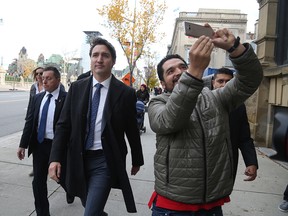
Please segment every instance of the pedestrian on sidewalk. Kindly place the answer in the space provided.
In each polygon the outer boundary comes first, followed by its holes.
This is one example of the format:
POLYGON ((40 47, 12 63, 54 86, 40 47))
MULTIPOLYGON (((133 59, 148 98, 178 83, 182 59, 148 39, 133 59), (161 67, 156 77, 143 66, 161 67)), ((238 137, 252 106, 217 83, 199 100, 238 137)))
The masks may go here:
POLYGON ((140 89, 139 88, 136 92, 136 96, 138 101, 142 101, 145 105, 149 102, 150 96, 149 92, 148 91, 147 86, 145 84, 141 84, 140 89))
POLYGON ((136 212, 136 208, 132 190, 126 170, 126 158, 128 150, 125 138, 125 134, 129 143, 132 161, 131 175, 136 175, 144 163, 141 142, 136 119, 136 94, 134 89, 117 80, 112 73, 112 69, 116 61, 116 51, 112 44, 102 38, 96 38, 93 42, 90 49, 89 55, 91 59, 91 70, 93 75, 83 79, 71 83, 62 113, 57 126, 50 157, 49 176, 57 182, 62 178, 66 179, 66 184, 69 194, 80 197, 85 211, 84 216, 97 215, 107 215, 104 210, 111 188, 116 188, 121 189, 128 212, 136 212), (61 172, 61 161, 67 152, 67 170, 66 174, 61 172), (65 151, 67 145, 67 151, 65 151))
MULTIPOLYGON (((31 85, 30 90, 29 100, 27 109, 26 114, 25 120, 26 120, 29 112, 29 109, 31 109, 32 103, 32 97, 37 94, 44 91, 43 83, 42 81, 43 67, 37 67, 32 71, 32 75, 35 82, 31 85)), ((30 177, 34 176, 33 169, 32 170, 29 174, 30 177)))
POLYGON ((26 121, 29 112, 29 108, 33 105, 31 104, 32 100, 32 97, 37 94, 41 92, 45 91, 43 85, 42 76, 44 68, 42 67, 37 67, 32 71, 32 75, 35 82, 31 85, 30 90, 30 92, 28 106, 25 119, 26 121))
MULTIPOLYGON (((239 152, 240 149, 244 161, 246 166, 244 173, 247 177, 243 181, 253 181, 257 177, 258 161, 253 139, 251 137, 249 124, 246 111, 246 107, 244 103, 243 103, 229 114, 229 122, 231 143, 232 143, 234 171, 233 174, 235 180, 238 166, 239 152)), ((208 82, 212 83, 212 89, 223 88, 233 77, 233 71, 227 68, 221 68, 215 71, 213 76, 204 77, 203 79, 204 83, 208 82), (204 79, 208 79, 207 81, 204 79)))
POLYGON ((55 126, 63 106, 66 95, 65 91, 61 90, 60 85, 60 73, 56 67, 47 67, 43 69, 42 79, 45 91, 35 95, 31 101, 31 106, 28 113, 18 149, 17 154, 18 158, 21 160, 25 158, 25 149, 28 149, 28 157, 33 153, 33 165, 34 177, 32 183, 32 185, 35 202, 34 202, 37 215, 40 216, 46 216, 50 215, 49 206, 47 186, 48 165, 51 148, 55 130, 55 126))
POLYGON ((223 216, 221 205, 230 201, 229 196, 233 189, 234 180, 233 175, 232 153, 229 128, 229 113, 254 93, 260 84, 263 76, 263 72, 258 59, 250 45, 240 43, 240 38, 234 36, 228 29, 219 29, 214 33, 213 38, 202 36, 194 43, 189 52, 189 67, 182 57, 176 54, 166 56, 157 66, 157 71, 164 93, 151 99, 148 108, 148 112, 151 129, 156 133, 156 152, 154 158, 155 190, 148 205, 152 207, 152 216, 168 214, 179 215, 208 215, 223 216), (210 61, 210 56, 214 46, 230 52, 230 59, 239 74, 224 87, 212 91, 204 87, 202 76, 210 61))
POLYGON ((284 195, 283 198, 283 202, 278 206, 280 207, 278 207, 280 211, 284 212, 288 212, 288 183, 286 187, 286 188, 283 195, 284 195))

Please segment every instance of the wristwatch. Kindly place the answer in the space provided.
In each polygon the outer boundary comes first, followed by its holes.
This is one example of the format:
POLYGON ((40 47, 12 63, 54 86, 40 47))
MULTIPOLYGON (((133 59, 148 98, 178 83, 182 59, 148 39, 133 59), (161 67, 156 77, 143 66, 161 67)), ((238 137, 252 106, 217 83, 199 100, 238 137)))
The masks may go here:
POLYGON ((239 46, 240 42, 240 37, 239 36, 235 39, 234 44, 231 48, 227 50, 227 52, 231 53, 239 46))

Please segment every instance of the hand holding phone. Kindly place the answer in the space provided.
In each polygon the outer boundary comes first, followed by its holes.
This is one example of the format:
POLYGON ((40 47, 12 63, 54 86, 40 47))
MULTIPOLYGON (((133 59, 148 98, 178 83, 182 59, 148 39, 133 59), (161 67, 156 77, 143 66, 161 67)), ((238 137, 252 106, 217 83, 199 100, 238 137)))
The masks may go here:
POLYGON ((185 28, 185 35, 187 36, 191 36, 197 38, 198 38, 203 35, 207 36, 211 38, 214 34, 214 33, 213 29, 209 26, 204 26, 193 23, 188 22, 184 22, 185 28))

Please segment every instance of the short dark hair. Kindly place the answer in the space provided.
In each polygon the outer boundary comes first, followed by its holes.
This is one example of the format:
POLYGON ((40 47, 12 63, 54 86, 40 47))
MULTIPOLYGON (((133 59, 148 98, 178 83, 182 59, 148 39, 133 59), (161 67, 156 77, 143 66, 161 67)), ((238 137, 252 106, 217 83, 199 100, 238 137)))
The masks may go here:
POLYGON ((97 45, 105 45, 108 49, 109 50, 111 55, 114 62, 116 62, 116 51, 113 45, 105 39, 101 38, 102 37, 98 37, 96 38, 92 41, 89 53, 90 58, 91 57, 93 48, 97 45))
POLYGON ((158 64, 157 67, 157 71, 158 77, 160 81, 164 81, 163 75, 164 71, 163 68, 163 64, 168 60, 176 58, 182 60, 184 64, 188 67, 188 64, 187 63, 180 55, 176 54, 172 54, 168 55, 161 60, 158 64))
POLYGON ((59 79, 58 78, 60 79, 60 73, 58 69, 56 67, 52 66, 48 66, 44 68, 43 72, 48 71, 53 71, 55 78, 59 79))
POLYGON ((215 78, 218 74, 222 74, 231 75, 229 76, 233 77, 233 71, 228 68, 223 67, 218 69, 217 69, 215 73, 214 74, 213 79, 215 79, 215 78))
POLYGON ((39 67, 35 68, 32 72, 33 78, 35 81, 36 77, 36 71, 39 69, 45 69, 42 67, 39 67))

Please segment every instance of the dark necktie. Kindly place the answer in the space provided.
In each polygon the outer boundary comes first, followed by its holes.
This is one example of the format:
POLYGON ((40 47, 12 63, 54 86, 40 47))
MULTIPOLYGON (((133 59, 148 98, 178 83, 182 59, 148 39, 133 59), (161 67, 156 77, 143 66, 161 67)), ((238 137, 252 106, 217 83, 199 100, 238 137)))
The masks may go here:
POLYGON ((102 84, 98 83, 96 85, 96 90, 93 97, 91 106, 90 115, 90 119, 89 130, 86 142, 86 146, 85 148, 86 150, 90 149, 93 145, 94 141, 94 137, 95 125, 98 109, 100 100, 100 93, 102 86, 103 88, 102 84))
POLYGON ((47 118, 48 110, 51 98, 53 96, 52 94, 48 94, 47 97, 48 97, 42 109, 42 112, 39 126, 38 131, 37 139, 39 143, 42 143, 44 141, 45 133, 47 118))

